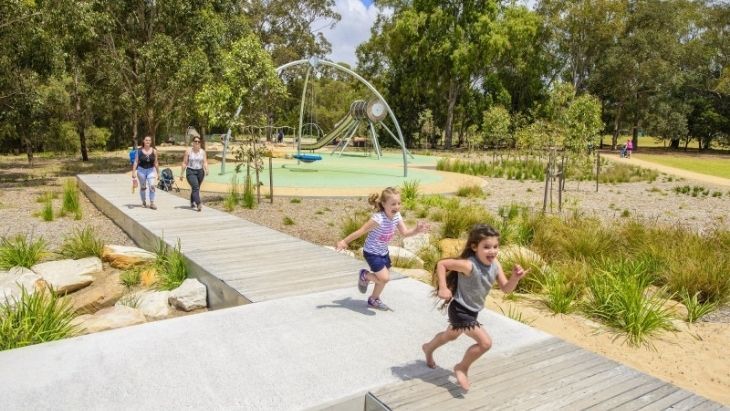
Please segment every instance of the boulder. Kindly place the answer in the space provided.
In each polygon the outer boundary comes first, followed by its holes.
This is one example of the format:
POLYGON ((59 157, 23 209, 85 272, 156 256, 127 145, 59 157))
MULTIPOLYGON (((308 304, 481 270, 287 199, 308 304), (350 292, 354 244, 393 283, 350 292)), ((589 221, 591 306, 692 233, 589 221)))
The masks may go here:
POLYGON ((463 250, 467 240, 459 239, 444 238, 439 241, 439 247, 444 258, 455 258, 459 256, 463 250))
POLYGON ((73 260, 69 259, 63 260, 52 261, 34 265, 31 270, 39 275, 58 293, 65 293, 72 292, 87 286, 92 283, 94 278, 91 274, 102 271, 102 261, 97 257, 82 258, 84 259, 73 260))
POLYGON ((168 300, 169 300, 170 291, 148 291, 137 294, 138 300, 137 308, 144 314, 147 319, 156 320, 163 319, 169 316, 170 312, 168 300))
POLYGON ((168 301, 170 305, 184 311, 191 311, 199 308, 203 308, 207 307, 207 291, 205 286, 196 279, 186 279, 179 287, 171 291, 170 292, 168 301))
POLYGON ((77 326, 80 330, 82 334, 86 334, 134 325, 145 323, 146 319, 144 315, 140 310, 126 306, 121 305, 105 308, 92 315, 90 314, 78 316, 71 323, 77 326))
POLYGON ((125 287, 120 283, 120 271, 113 269, 97 274, 95 278, 93 285, 66 296, 71 302, 72 306, 77 313, 93 313, 103 308, 112 306, 121 298, 125 291, 125 287))
POLYGON ((0 271, 0 304, 3 304, 7 301, 12 304, 20 298, 21 294, 21 289, 25 287, 26 293, 31 294, 44 288, 46 284, 44 280, 36 273, 24 267, 14 267, 7 271, 0 271))
POLYGON ((429 245, 430 241, 430 234, 426 233, 422 233, 409 237, 403 238, 403 248, 415 254, 417 254, 423 248, 429 245))
POLYGON ((155 267, 150 267, 140 272, 140 283, 143 287, 148 288, 153 286, 157 281, 157 271, 155 267))
POLYGON ((134 266, 144 264, 155 261, 156 257, 155 254, 140 248, 134 247, 115 245, 105 245, 103 249, 102 260, 108 262, 113 267, 121 269, 127 269, 134 266))
POLYGON ((423 260, 410 251, 406 250, 406 249, 394 246, 388 246, 391 262, 394 267, 411 268, 423 268, 423 260))

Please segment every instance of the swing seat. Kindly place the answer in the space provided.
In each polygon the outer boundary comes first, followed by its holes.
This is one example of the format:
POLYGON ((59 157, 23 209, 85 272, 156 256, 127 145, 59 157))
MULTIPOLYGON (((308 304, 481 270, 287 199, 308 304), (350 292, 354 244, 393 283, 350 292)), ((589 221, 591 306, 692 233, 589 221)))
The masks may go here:
POLYGON ((292 156, 292 157, 300 161, 307 163, 311 163, 317 161, 322 160, 322 158, 320 155, 310 154, 296 154, 292 156))

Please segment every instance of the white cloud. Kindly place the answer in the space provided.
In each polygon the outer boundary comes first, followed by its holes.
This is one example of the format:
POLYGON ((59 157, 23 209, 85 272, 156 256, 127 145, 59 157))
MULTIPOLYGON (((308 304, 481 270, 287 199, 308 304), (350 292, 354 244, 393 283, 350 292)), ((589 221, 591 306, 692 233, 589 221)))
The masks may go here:
POLYGON ((335 10, 341 15, 341 19, 333 29, 327 28, 320 30, 332 45, 332 51, 326 58, 335 62, 345 62, 354 67, 356 63, 355 49, 359 44, 368 40, 370 36, 370 30, 374 23, 378 12, 378 10, 374 4, 366 7, 361 0, 336 0, 335 10))

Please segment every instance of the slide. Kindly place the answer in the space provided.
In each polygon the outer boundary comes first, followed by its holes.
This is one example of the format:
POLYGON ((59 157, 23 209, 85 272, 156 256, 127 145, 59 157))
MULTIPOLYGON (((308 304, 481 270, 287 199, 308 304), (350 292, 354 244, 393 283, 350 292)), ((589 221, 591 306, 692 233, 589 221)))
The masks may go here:
POLYGON ((349 112, 345 117, 336 124, 334 130, 329 133, 314 143, 310 144, 301 144, 300 147, 301 150, 315 150, 323 147, 329 144, 351 126, 356 120, 349 115, 349 112))

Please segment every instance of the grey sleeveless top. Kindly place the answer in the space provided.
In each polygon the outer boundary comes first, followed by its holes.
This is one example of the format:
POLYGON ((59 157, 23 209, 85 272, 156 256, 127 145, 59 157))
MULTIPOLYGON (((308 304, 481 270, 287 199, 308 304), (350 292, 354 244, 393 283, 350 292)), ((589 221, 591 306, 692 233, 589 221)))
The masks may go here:
POLYGON ((473 267, 471 275, 467 276, 462 273, 458 273, 458 281, 456 294, 453 299, 466 308, 473 311, 477 312, 483 309, 485 300, 495 281, 499 265, 497 261, 490 265, 483 265, 475 255, 468 258, 472 263, 473 267))

